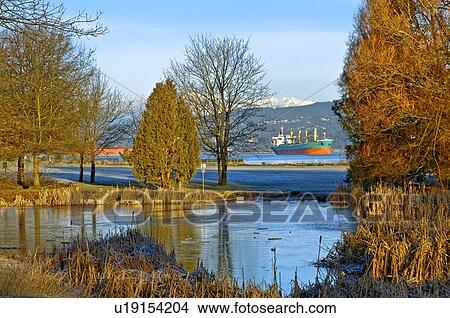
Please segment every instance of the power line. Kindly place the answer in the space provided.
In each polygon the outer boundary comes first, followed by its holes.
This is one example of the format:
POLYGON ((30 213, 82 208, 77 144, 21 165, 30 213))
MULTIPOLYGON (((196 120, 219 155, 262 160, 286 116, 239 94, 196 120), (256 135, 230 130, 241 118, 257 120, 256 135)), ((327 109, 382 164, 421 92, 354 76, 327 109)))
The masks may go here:
POLYGON ((129 88, 125 85, 116 80, 107 74, 105 72, 101 71, 103 75, 113 82, 115 83, 129 92, 138 97, 143 101, 145 102, 146 100, 146 98, 141 95, 133 90, 129 88))
MULTIPOLYGON (((106 77, 110 80, 129 92, 136 96, 140 99, 145 102, 146 98, 141 95, 120 82, 107 74, 105 72, 101 71, 104 75, 106 77)), ((335 84, 336 80, 334 80, 329 83, 311 94, 307 97, 301 100, 302 102, 308 100, 324 90, 334 84, 335 84)), ((291 107, 276 117, 271 120, 276 120, 290 112, 290 111, 294 109, 291 107)))
MULTIPOLYGON (((304 99, 303 98, 302 102, 308 100, 312 97, 316 95, 324 90, 330 86, 334 84, 335 84, 336 80, 333 80, 333 81, 322 87, 318 90, 314 92, 310 95, 304 99)), ((271 120, 276 120, 283 116, 284 116, 292 110, 293 110, 293 107, 291 107, 276 117, 271 120)))

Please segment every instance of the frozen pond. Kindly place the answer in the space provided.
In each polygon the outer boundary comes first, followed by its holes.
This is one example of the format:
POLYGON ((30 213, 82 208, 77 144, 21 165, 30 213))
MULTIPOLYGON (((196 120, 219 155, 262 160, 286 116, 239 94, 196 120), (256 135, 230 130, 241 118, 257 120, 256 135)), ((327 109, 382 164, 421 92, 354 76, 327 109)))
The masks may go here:
POLYGON ((312 264, 317 258, 319 247, 319 237, 323 236, 322 255, 339 239, 342 230, 351 230, 356 226, 351 211, 344 209, 336 210, 326 203, 318 203, 314 201, 258 201, 233 202, 207 207, 192 207, 187 209, 173 208, 104 207, 92 208, 87 207, 41 208, 0 208, 0 247, 24 250, 49 250, 69 241, 72 236, 93 237, 117 230, 121 227, 137 226, 146 232, 151 233, 166 246, 168 250, 174 250, 178 261, 188 270, 194 270, 200 260, 209 270, 226 272, 241 280, 243 272, 246 279, 253 279, 257 282, 265 281, 272 282, 272 269, 275 250, 277 261, 277 272, 281 274, 282 287, 288 291, 296 269, 302 282, 314 281, 317 269, 312 264))

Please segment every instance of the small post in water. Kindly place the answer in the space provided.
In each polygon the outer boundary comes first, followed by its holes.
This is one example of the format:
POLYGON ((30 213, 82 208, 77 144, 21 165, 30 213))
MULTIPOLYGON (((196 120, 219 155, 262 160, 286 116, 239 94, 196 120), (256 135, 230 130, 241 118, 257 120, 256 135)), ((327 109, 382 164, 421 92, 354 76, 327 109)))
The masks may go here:
POLYGON ((318 285, 319 279, 320 262, 321 245, 322 243, 322 235, 320 235, 319 242, 319 248, 317 260, 317 264, 316 267, 317 265, 316 280, 316 286, 318 285))
POLYGON ((202 191, 204 194, 205 187, 205 183, 204 176, 206 169, 206 163, 201 163, 202 180, 202 191))

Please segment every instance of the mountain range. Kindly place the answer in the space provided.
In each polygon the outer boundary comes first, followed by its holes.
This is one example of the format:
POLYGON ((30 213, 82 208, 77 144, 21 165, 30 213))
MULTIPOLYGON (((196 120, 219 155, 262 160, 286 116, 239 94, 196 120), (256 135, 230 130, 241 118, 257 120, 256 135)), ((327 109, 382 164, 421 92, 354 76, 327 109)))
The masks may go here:
POLYGON ((289 97, 277 98, 273 96, 271 96, 261 102, 260 101, 260 106, 266 107, 277 108, 283 107, 298 106, 303 106, 310 105, 315 103, 314 101, 306 100, 299 99, 294 97, 289 97))

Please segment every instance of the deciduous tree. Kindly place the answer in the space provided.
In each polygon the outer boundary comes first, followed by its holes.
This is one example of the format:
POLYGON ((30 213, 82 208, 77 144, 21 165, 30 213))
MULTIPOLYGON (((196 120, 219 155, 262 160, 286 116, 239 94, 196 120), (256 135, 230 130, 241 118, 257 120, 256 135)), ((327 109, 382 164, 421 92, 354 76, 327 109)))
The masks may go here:
POLYGON ((85 159, 89 160, 91 165, 90 178, 91 183, 95 183, 95 158, 106 148, 116 145, 126 139, 127 135, 129 121, 126 119, 130 116, 131 102, 126 100, 119 90, 112 88, 104 75, 99 70, 95 70, 87 85, 81 88, 79 99, 79 110, 78 114, 79 120, 78 132, 79 140, 79 148, 80 169, 79 180, 83 182, 83 167, 85 159))
POLYGON ((42 154, 64 153, 70 149, 75 135, 78 117, 77 108, 74 107, 77 89, 85 79, 91 62, 91 54, 72 43, 71 39, 62 34, 33 28, 14 32, 4 33, 3 44, 4 57, 3 74, 7 79, 2 95, 1 111, 9 123, 2 127, 3 133, 3 143, 9 143, 20 159, 25 154, 29 153, 33 155, 34 179, 34 186, 40 186, 39 171, 39 161, 42 154))
POLYGON ((0 29, 10 30, 15 32, 22 29, 31 28, 43 30, 49 30, 67 35, 90 36, 97 36, 106 33, 107 29, 98 22, 101 14, 90 15, 83 11, 74 16, 67 16, 64 5, 45 0, 2 0, 0 3, 0 29))
POLYGON ((354 182, 381 180, 393 182, 401 182, 413 176, 419 176, 432 172, 442 184, 448 179, 450 171, 450 61, 449 38, 450 31, 449 2, 442 0, 366 0, 357 17, 355 31, 349 43, 349 48, 340 82, 342 100, 334 106, 344 127, 348 132, 353 142, 347 151, 351 161, 350 174, 354 182))
POLYGON ((262 125, 253 119, 258 107, 270 94, 268 84, 265 80, 266 70, 263 64, 250 50, 248 40, 239 39, 234 37, 217 38, 205 35, 192 37, 185 51, 185 62, 179 62, 174 59, 166 73, 167 77, 172 79, 194 114, 202 146, 205 151, 211 153, 216 157, 218 168, 218 180, 220 185, 227 185, 227 174, 229 155, 230 150, 237 150, 255 136, 255 132, 262 129, 262 125))

